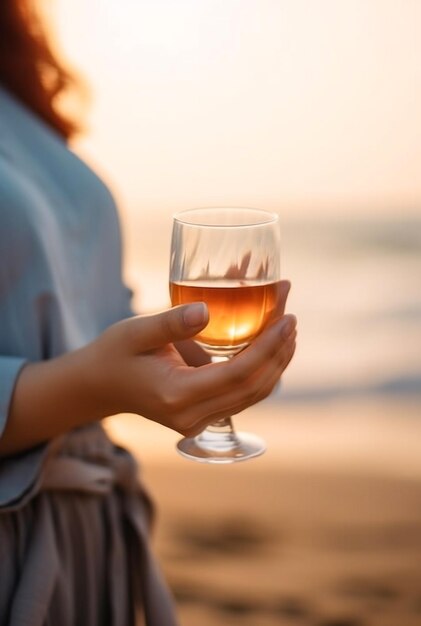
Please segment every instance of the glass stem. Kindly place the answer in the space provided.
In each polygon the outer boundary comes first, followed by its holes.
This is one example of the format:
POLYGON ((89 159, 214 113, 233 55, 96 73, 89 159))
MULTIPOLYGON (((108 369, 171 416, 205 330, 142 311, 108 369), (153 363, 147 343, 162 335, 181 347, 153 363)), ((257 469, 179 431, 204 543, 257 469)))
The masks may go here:
MULTIPOLYGON (((224 417, 226 418, 221 418, 210 424, 206 429, 208 432, 217 433, 234 436, 234 430, 231 417, 224 417)), ((221 356, 211 355, 211 363, 218 363, 228 361, 232 355, 225 355, 221 356)))
MULTIPOLYGON (((236 437, 233 426, 231 417, 230 416, 216 420, 207 426, 207 427, 197 438, 202 442, 206 442, 210 443, 214 441, 225 442, 225 445, 235 445, 236 441, 236 437)), ((230 356, 226 355, 220 356, 211 355, 211 362, 214 363, 223 362, 229 360, 230 356)))
MULTIPOLYGON (((245 433, 236 433, 234 430, 231 416, 227 416, 216 419, 207 426, 201 433, 192 438, 184 438, 179 441, 177 445, 178 451, 184 456, 191 459, 202 462, 217 463, 230 463, 258 456, 264 452, 266 447, 263 441, 256 436, 245 433)), ((222 361, 226 361, 233 355, 211 356, 212 363, 217 363, 222 361)))
POLYGON ((207 429, 210 432, 215 432, 223 434, 233 434, 234 432, 231 417, 226 417, 215 421, 208 426, 207 429))

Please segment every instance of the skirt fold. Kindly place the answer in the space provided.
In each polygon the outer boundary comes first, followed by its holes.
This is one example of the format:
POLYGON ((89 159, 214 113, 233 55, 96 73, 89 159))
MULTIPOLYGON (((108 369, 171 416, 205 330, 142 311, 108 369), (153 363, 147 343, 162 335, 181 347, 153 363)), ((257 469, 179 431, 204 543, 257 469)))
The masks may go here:
POLYGON ((90 427, 69 434, 59 452, 44 469, 39 491, 19 506, 0 511, 0 626, 134 626, 137 618, 147 626, 177 626, 173 602, 150 549, 149 531, 152 507, 147 496, 138 485, 136 464, 130 455, 110 442, 100 427, 90 427))

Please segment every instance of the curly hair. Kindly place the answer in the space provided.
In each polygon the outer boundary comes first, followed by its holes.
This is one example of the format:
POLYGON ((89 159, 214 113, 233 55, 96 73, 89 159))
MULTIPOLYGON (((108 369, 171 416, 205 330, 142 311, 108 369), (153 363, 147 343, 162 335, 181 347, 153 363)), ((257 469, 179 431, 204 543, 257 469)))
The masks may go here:
POLYGON ((79 124, 61 112, 58 103, 58 98, 75 85, 75 76, 58 61, 51 46, 33 0, 0 0, 0 83, 63 137, 67 140, 79 130, 79 124))

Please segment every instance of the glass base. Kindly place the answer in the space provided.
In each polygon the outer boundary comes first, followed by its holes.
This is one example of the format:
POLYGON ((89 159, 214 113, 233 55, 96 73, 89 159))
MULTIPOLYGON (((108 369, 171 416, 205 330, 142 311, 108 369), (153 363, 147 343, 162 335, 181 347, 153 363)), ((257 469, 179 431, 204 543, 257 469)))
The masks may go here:
POLYGON ((177 450, 184 457, 188 459, 203 463, 225 464, 243 461, 255 457, 259 456, 266 451, 266 445, 263 439, 253 434, 244 432, 228 433, 219 433, 206 430, 199 435, 193 438, 183 438, 177 444, 177 450))

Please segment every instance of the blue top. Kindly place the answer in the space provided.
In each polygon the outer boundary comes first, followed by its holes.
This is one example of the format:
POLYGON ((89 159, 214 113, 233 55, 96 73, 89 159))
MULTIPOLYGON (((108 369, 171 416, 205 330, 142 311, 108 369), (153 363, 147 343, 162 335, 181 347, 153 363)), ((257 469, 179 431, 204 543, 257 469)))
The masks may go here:
MULTIPOLYGON (((11 397, 19 371, 25 362, 48 359, 78 348, 91 341, 109 325, 133 314, 130 305, 131 292, 121 281, 121 241, 115 202, 106 186, 68 147, 59 135, 0 86, 0 437, 6 424, 11 397)), ((45 445, 8 459, 0 460, 0 505, 17 499, 36 478, 46 449, 45 445)))

